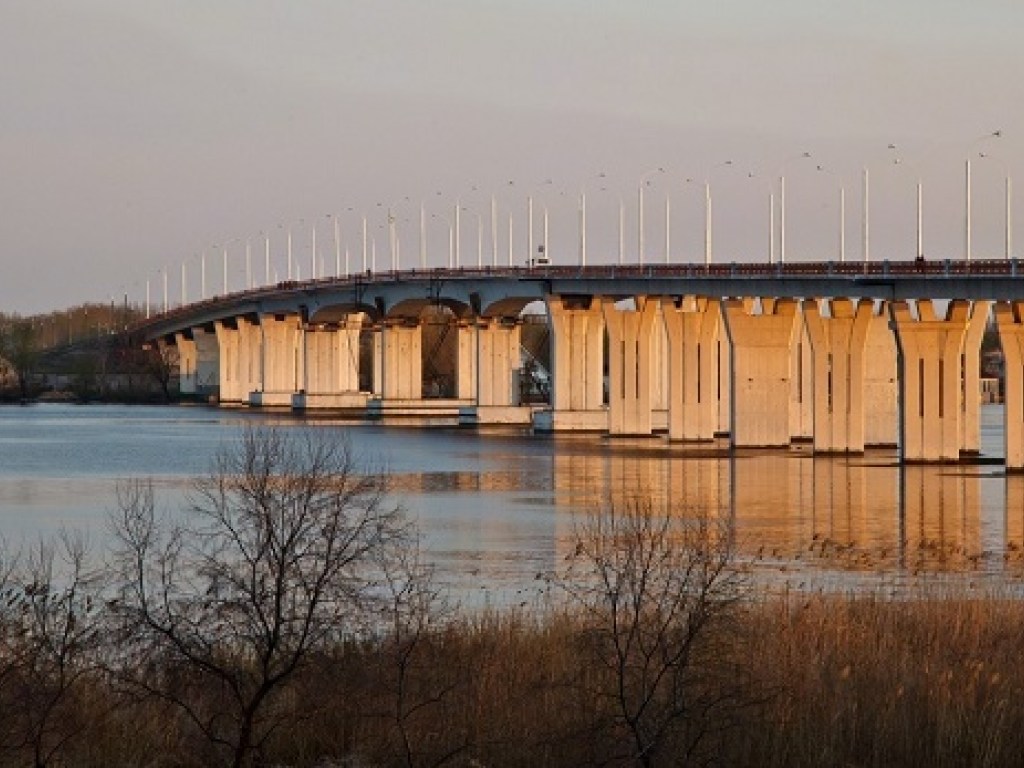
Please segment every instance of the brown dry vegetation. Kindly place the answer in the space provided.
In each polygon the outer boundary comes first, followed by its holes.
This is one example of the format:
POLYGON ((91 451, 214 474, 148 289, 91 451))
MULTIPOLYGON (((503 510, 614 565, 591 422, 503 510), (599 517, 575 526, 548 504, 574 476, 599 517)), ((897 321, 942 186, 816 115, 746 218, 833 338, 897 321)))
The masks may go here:
MULTIPOLYGON (((1015 765, 1024 751, 1023 605, 1013 599, 945 597, 902 600, 822 595, 768 598, 743 605, 730 631, 744 636, 732 661, 743 687, 734 691, 726 729, 712 732, 699 761, 719 765, 860 766, 1015 765)), ((603 672, 583 665, 590 636, 582 618, 555 609, 496 613, 440 623, 422 635, 410 657, 405 682, 405 723, 397 722, 397 647, 386 638, 347 642, 313 658, 275 704, 284 716, 261 757, 266 764, 304 766, 327 765, 604 765, 618 751, 619 739, 605 704, 590 694, 603 672)), ((63 706, 63 717, 79 727, 57 751, 53 765, 216 765, 217 760, 177 709, 159 700, 130 695, 97 670, 63 706)), ((0 764, 31 765, 32 758, 8 727, 0 764)), ((31 691, 0 683, 0 712, 24 709, 31 691)), ((689 764, 669 750, 659 756, 656 765, 689 764)))

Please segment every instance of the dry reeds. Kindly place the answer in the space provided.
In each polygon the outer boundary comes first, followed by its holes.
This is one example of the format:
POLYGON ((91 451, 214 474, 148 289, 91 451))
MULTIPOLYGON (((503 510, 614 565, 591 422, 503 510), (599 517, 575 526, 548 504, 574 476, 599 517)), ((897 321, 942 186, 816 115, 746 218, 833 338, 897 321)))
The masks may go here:
MULTIPOLYGON (((1024 604, 1004 596, 922 596, 918 598, 792 594, 751 599, 743 604, 728 631, 740 633, 742 642, 729 644, 745 707, 704 755, 709 763, 729 765, 821 766, 1013 765, 1024 752, 1024 604)), ((331 653, 315 657, 276 704, 288 712, 288 727, 275 731, 265 746, 264 759, 276 765, 427 765, 548 766, 606 764, 612 734, 601 731, 609 713, 589 694, 605 672, 584 665, 587 622, 570 610, 551 608, 456 617, 432 627, 415 648, 406 684, 405 746, 396 727, 394 656, 387 637, 339 643, 331 653)), ((97 677, 90 691, 67 704, 83 709, 74 718, 89 725, 63 745, 55 765, 208 765, 210 757, 180 714, 159 700, 128 697, 111 681, 97 677)), ((1 765, 23 765, 25 754, 9 742, 0 753, 1 765)), ((661 754, 657 765, 683 764, 680 754, 661 754)), ((0 709, 18 706, 0 685, 0 709)))

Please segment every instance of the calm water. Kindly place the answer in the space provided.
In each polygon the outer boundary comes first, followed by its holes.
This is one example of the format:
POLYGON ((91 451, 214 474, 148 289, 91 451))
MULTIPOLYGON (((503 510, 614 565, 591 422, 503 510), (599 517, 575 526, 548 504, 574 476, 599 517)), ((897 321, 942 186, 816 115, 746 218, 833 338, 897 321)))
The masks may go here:
MULTIPOLYGON (((483 433, 443 428, 403 428, 324 421, 305 422, 287 417, 201 407, 46 406, 0 407, 0 532, 13 541, 68 527, 88 529, 94 542, 102 543, 118 479, 134 476, 153 477, 164 505, 179 506, 193 476, 205 471, 218 447, 235 439, 246 422, 274 422, 288 429, 331 429, 345 433, 368 463, 389 468, 400 500, 424 531, 429 555, 455 587, 502 596, 531 593, 542 583, 536 577, 561 566, 576 517, 601 504, 644 499, 655 505, 680 503, 734 519, 743 557, 763 578, 794 586, 821 585, 839 587, 949 574, 979 582, 1024 574, 1024 477, 1005 477, 1001 466, 984 463, 944 467, 898 467, 890 450, 849 458, 813 458, 806 449, 728 454, 724 444, 698 447, 671 445, 660 439, 625 440, 586 436, 539 437, 520 433, 483 433)), ((983 408, 983 453, 990 458, 1002 454, 1002 411, 997 407, 983 408)))

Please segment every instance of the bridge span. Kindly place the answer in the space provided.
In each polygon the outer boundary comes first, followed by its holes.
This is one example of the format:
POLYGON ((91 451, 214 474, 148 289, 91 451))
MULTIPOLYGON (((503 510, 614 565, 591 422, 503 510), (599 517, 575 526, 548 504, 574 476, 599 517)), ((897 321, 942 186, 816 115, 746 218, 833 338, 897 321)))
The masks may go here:
POLYGON ((993 261, 667 265, 618 265, 414 270, 360 274, 277 285, 238 292, 168 310, 135 327, 139 338, 176 350, 183 392, 209 391, 225 403, 304 409, 345 409, 378 417, 457 415, 464 424, 531 424, 538 430, 590 430, 615 435, 666 434, 672 440, 704 441, 727 434, 733 447, 780 447, 808 440, 819 453, 857 453, 876 445, 898 446, 902 461, 955 461, 979 451, 980 345, 987 322, 995 322, 1005 357, 1006 463, 1008 470, 1024 470, 1024 267, 1012 259, 993 261), (524 332, 536 337, 538 326, 550 338, 546 352, 525 343, 524 332), (540 367, 548 371, 526 387, 523 379, 540 367))

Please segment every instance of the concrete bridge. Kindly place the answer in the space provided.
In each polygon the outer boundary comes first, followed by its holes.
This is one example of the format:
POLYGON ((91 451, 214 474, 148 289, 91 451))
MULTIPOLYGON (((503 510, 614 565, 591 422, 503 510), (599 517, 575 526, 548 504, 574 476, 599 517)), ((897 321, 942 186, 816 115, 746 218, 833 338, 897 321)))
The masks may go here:
POLYGON ((283 283, 187 305, 148 319, 135 329, 142 339, 177 348, 183 392, 210 386, 222 402, 301 409, 344 409, 381 418, 455 416, 467 424, 531 424, 538 430, 589 430, 615 435, 665 434, 672 440, 706 441, 727 434, 733 447, 781 447, 808 440, 817 453, 857 453, 876 445, 896 446, 906 462, 952 462, 979 452, 979 354, 985 325, 993 318, 1005 353, 1006 466, 1024 471, 1024 264, 1009 260, 989 261, 610 266, 408 270, 283 283), (521 377, 537 355, 523 352, 524 332, 536 329, 538 319, 549 336, 550 395, 545 404, 526 403, 521 377))

